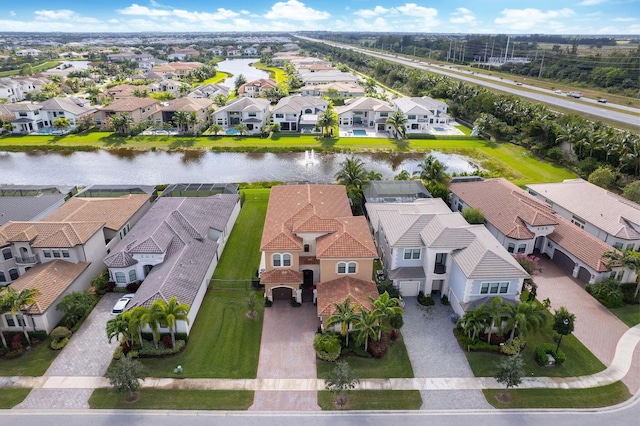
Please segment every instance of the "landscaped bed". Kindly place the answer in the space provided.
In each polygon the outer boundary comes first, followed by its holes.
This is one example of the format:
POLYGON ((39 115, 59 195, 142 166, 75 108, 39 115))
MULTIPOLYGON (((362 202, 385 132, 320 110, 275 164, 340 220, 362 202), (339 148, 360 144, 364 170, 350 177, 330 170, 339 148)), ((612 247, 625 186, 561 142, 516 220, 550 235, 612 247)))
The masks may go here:
MULTIPOLYGON (((347 404, 340 410, 419 410, 422 404, 422 400, 419 391, 415 390, 407 390, 403 391, 399 390, 359 390, 346 392, 347 398, 347 404)), ((318 405, 324 410, 335 410, 337 409, 334 403, 335 395, 328 391, 318 391, 318 405)))
POLYGON ((89 400, 90 409, 147 409, 192 410, 246 410, 253 404, 254 391, 208 390, 185 390, 157 389, 153 388, 140 390, 136 401, 126 402, 123 393, 116 393, 109 389, 101 388, 95 390, 89 400))

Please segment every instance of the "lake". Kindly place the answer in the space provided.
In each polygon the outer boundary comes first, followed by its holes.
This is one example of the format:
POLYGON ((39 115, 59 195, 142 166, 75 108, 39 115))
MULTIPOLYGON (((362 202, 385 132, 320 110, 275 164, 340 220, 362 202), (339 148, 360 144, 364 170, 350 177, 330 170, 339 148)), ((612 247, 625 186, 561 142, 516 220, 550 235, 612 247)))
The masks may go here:
MULTIPOLYGON (((41 185, 143 184, 152 185, 167 183, 196 183, 217 182, 224 183, 270 181, 308 181, 322 183, 332 183, 341 163, 352 154, 338 153, 315 153, 311 151, 295 153, 217 153, 206 151, 167 152, 163 151, 141 152, 126 150, 56 153, 12 153, 0 152, 0 184, 41 185)), ((391 179, 404 169, 410 172, 417 171, 417 164, 425 158, 425 153, 384 153, 362 153, 354 155, 365 163, 365 168, 380 173, 384 179, 391 179)), ((460 155, 432 152, 436 158, 446 164, 448 172, 469 172, 476 170, 476 166, 460 155)))
POLYGON ((259 62, 259 58, 251 58, 249 59, 227 59, 217 64, 217 70, 232 74, 232 76, 222 81, 221 84, 233 89, 235 86, 235 79, 242 73, 248 82, 253 80, 269 78, 269 73, 250 66, 250 63, 259 62))

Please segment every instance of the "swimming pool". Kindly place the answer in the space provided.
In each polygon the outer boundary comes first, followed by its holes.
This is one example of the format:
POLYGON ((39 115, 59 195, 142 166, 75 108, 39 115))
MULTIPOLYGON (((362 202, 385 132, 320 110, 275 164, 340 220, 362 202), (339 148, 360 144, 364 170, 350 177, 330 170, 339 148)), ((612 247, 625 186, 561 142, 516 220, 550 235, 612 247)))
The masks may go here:
POLYGON ((367 134, 365 130, 353 130, 353 135, 356 136, 366 136, 367 134))
POLYGON ((235 129, 229 129, 228 131, 227 129, 225 133, 228 135, 237 135, 239 134, 239 130, 235 129))
POLYGON ((433 129, 437 131, 442 132, 446 131, 446 129, 442 127, 433 127, 433 129))

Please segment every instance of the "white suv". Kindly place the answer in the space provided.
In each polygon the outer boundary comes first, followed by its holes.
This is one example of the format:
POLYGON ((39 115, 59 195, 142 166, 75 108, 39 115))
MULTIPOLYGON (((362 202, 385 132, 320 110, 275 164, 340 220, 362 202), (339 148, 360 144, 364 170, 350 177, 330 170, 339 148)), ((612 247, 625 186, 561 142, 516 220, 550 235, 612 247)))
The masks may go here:
POLYGON ((130 301, 134 296, 134 295, 135 294, 131 293, 130 294, 126 294, 117 301, 112 310, 111 315, 115 317, 119 314, 121 314, 125 311, 126 307, 130 301))

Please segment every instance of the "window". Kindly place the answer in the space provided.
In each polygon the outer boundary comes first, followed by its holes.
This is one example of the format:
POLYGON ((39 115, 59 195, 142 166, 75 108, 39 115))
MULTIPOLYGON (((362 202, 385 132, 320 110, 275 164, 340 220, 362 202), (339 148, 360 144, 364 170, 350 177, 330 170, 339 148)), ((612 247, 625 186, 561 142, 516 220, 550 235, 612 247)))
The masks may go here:
POLYGON ((5 315, 5 321, 6 319, 7 326, 11 327, 15 326, 15 321, 12 315, 8 314, 5 315))
POLYGON ((613 247, 618 248, 616 249, 622 250, 623 245, 621 245, 623 244, 618 242, 614 244, 613 247))
POLYGON ((310 252, 310 245, 308 244, 304 244, 304 252, 308 252, 306 253, 310 252))
POLYGON ((412 124, 411 125, 411 129, 413 130, 415 130, 419 129, 419 125, 415 123, 414 123, 412 124))
POLYGON ((585 221, 582 219, 576 216, 572 216, 571 222, 582 229, 584 229, 585 225, 585 221))
POLYGON ((129 281, 132 282, 136 281, 137 280, 137 276, 136 271, 137 270, 133 269, 129 271, 129 281))
POLYGON ((351 274, 355 274, 356 272, 356 263, 354 262, 349 262, 347 268, 347 273, 351 274))
POLYGON ((44 249, 43 252, 44 257, 47 258, 51 258, 51 251, 48 249, 44 249))
POLYGON ((2 251, 2 253, 5 261, 6 260, 11 259, 13 256, 10 248, 7 248, 2 251))
POLYGON ((125 274, 122 272, 116 272, 115 275, 116 283, 126 283, 126 281, 125 274))
POLYGON ((23 327, 26 325, 23 315, 19 314, 16 315, 16 319, 18 323, 18 325, 19 325, 23 327))
POLYGON ((633 251, 634 247, 634 245, 632 242, 631 244, 627 244, 626 248, 625 250, 629 251, 633 251))
POLYGON ((407 119, 412 120, 416 119, 416 115, 415 114, 411 114, 407 116, 407 119))
POLYGON ((274 267, 278 267, 281 266, 281 255, 279 254, 274 254, 273 257, 273 265, 274 267))
POLYGON ((381 118, 385 118, 389 116, 388 113, 389 112, 382 112, 379 114, 381 118))
POLYGON ((15 280, 19 278, 19 275, 17 269, 16 270, 15 268, 8 271, 10 276, 11 280, 15 280))
POLYGON ((64 258, 68 258, 70 257, 70 253, 68 249, 63 249, 61 250, 62 254, 63 259, 64 258))
POLYGON ((500 283, 499 293, 502 294, 503 294, 507 293, 509 285, 508 281, 503 283, 500 283))
POLYGON ((280 113, 276 113, 275 116, 277 118, 284 118, 284 114, 280 113))
POLYGON ((515 249, 515 244, 513 243, 509 243, 507 249, 509 253, 514 253, 515 249))
POLYGON ((509 282, 499 282, 501 283, 495 282, 491 283, 485 282, 481 284, 480 294, 504 294, 508 292, 509 282))
POLYGON ((0 282, 6 282, 6 279, 3 271, 0 271, 0 282))
POLYGON ((434 273, 437 274, 445 274, 446 272, 446 260, 447 254, 445 253, 437 253, 436 256, 434 269, 434 273))
POLYGON ((53 249, 52 251, 54 259, 55 258, 60 258, 61 256, 60 250, 56 249, 53 249))
POLYGON ((405 248, 404 251, 404 258, 405 260, 414 259, 420 259, 421 249, 419 248, 405 248))
POLYGON ((525 253, 526 251, 526 244, 522 244, 518 245, 518 253, 525 253))
POLYGON ((291 255, 289 254, 283 254, 282 258, 283 262, 283 266, 291 266, 291 255))
POLYGON ((621 282, 624 274, 624 270, 620 270, 617 275, 616 279, 621 282))
POLYGON ((255 112, 249 112, 248 115, 248 117, 257 117, 257 113, 255 112))

